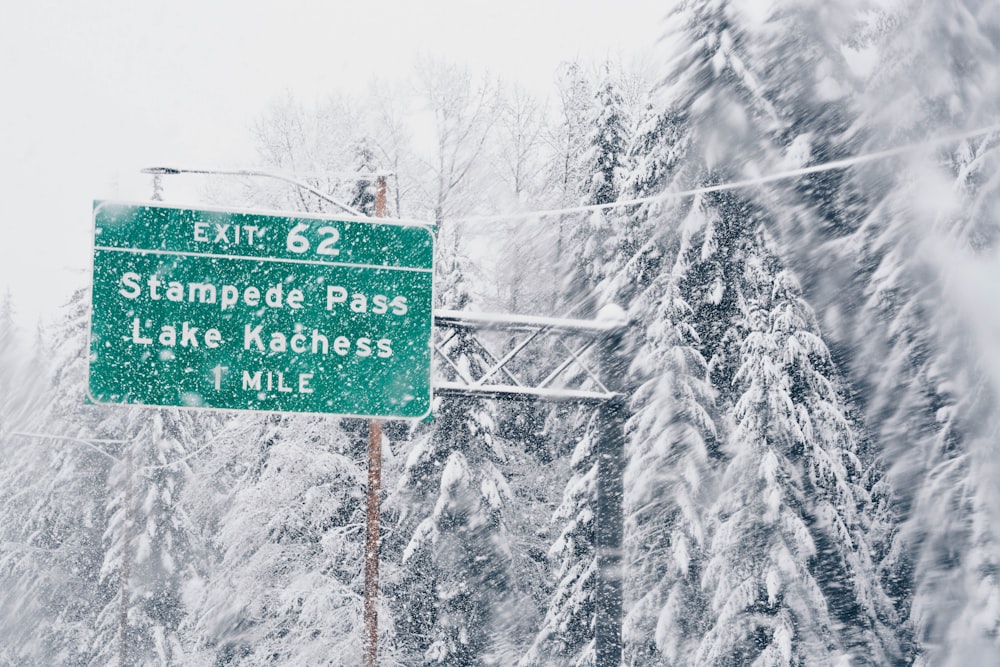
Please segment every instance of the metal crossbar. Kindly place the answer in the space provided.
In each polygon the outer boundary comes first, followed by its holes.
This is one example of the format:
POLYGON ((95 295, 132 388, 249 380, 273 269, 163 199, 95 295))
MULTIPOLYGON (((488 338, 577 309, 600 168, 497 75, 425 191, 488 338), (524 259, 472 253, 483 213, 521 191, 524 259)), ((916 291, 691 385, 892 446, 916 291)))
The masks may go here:
POLYGON ((594 342, 589 340, 576 354, 572 354, 567 358, 546 377, 539 385, 539 387, 546 387, 559 376, 568 368, 576 362, 578 364, 578 359, 592 347, 594 342))
POLYGON ((574 353, 572 349, 567 346, 564 341, 560 340, 559 344, 584 371, 594 382, 600 389, 607 391, 600 379, 584 362, 580 357, 580 355, 593 346, 593 341, 586 346, 583 350, 574 353))
MULTIPOLYGON (((538 330, 515 347, 510 351, 491 368, 478 379, 474 384, 479 385, 483 385, 487 379, 494 375, 498 371, 503 371, 511 378, 510 374, 506 370, 505 365, 510 361, 539 335, 542 330, 538 330)), ((519 386, 521 383, 512 378, 519 386)))
MULTIPOLYGON (((517 386, 523 386, 521 382, 514 376, 510 370, 506 368, 506 363, 510 360, 506 357, 502 360, 498 360, 496 356, 478 339, 472 337, 472 340, 493 366, 477 380, 473 384, 481 384, 488 378, 497 372, 501 372, 505 375, 517 386)), ((514 354, 508 353, 508 357, 512 358, 514 354)))

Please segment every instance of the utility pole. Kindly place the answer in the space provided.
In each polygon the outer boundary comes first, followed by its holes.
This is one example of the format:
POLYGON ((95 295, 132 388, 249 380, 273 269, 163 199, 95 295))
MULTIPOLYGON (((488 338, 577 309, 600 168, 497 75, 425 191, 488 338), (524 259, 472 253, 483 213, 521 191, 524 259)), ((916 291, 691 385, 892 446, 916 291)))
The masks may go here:
MULTIPOLYGON (((382 455, 381 451, 382 425, 380 420, 372 419, 369 425, 368 474, 365 554, 364 611, 364 667, 375 667, 377 662, 379 583, 380 499, 382 455)), ((385 217, 386 201, 386 176, 378 175, 376 183, 375 217, 380 218, 385 217)))

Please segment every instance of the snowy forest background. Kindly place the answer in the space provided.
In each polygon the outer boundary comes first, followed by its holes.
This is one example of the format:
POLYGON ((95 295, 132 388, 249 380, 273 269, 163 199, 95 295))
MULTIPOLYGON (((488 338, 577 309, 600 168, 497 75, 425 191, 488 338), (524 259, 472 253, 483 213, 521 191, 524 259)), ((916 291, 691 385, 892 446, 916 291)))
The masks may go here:
MULTIPOLYGON (((436 288, 440 308, 591 317, 609 301, 626 307, 633 324, 625 482, 625 663, 632 665, 1000 665, 1000 464, 997 447, 1000 379, 1000 127, 1000 5, 989 0, 770 1, 693 0, 677 4, 664 21, 664 41, 651 74, 614 61, 595 71, 570 62, 558 72, 550 100, 440 60, 417 62, 408 88, 382 87, 313 105, 286 98, 263 113, 253 131, 261 166, 294 175, 371 213, 375 200, 369 183, 324 176, 333 172, 389 170, 391 216, 434 220, 439 228, 436 288), (751 186, 703 191, 707 187, 912 145, 914 150, 751 186), (514 214, 638 199, 644 202, 552 217, 514 214), (473 218, 510 213, 501 222, 473 218)), ((56 323, 27 332, 16 325, 10 295, 0 305, 0 665, 212 664, 360 664, 366 422, 319 417, 84 406, 89 293, 82 283, 56 323)), ((594 658, 595 419, 590 409, 454 399, 436 402, 432 422, 386 424, 379 664, 588 665, 594 658)), ((276 183, 211 180, 206 199, 227 206, 323 212, 326 205, 276 183)))

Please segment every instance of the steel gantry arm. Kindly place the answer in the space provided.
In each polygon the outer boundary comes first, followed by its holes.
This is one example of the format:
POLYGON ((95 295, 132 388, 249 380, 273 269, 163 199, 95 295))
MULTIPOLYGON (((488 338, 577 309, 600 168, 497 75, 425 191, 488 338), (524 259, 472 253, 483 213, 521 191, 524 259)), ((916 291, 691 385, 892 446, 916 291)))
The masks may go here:
POLYGON ((434 315, 435 337, 434 349, 439 360, 434 386, 435 396, 494 398, 564 402, 598 405, 617 397, 600 379, 597 341, 625 330, 626 323, 619 319, 585 320, 502 314, 471 313, 451 310, 435 310, 434 315))

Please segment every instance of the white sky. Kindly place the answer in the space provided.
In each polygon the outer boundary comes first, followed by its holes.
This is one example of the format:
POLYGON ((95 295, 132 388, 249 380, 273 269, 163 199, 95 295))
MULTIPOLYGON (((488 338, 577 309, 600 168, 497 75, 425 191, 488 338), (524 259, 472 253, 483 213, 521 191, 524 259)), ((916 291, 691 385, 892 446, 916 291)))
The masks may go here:
MULTIPOLYGON (((308 103, 336 90, 365 89, 371 80, 405 74, 417 55, 436 55, 489 71, 547 94, 559 62, 572 59, 630 58, 651 50, 660 34, 667 3, 652 0, 508 0, 487 3, 464 0, 345 2, 314 0, 173 0, 169 2, 17 0, 6 4, 0 24, 0 176, 0 289, 11 288, 23 323, 30 324, 40 314, 48 317, 73 288, 87 282, 92 241, 90 212, 92 199, 148 199, 151 179, 138 173, 140 166, 255 167, 248 128, 270 101, 287 93, 308 103)), ((188 176, 164 181, 169 202, 196 203, 201 185, 188 176), (189 189, 188 199, 177 200, 177 187, 189 189)))

